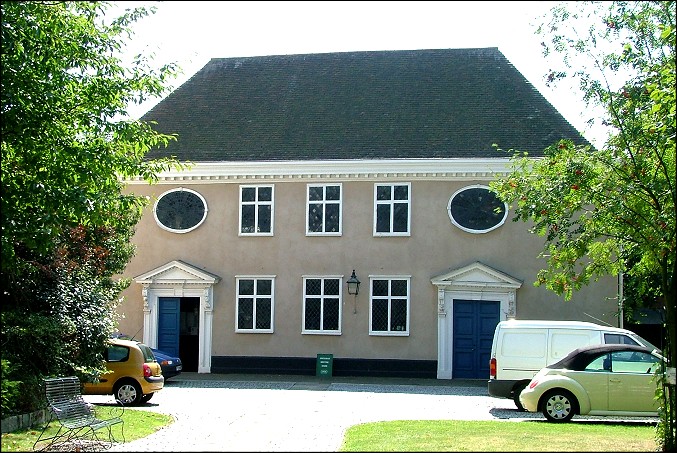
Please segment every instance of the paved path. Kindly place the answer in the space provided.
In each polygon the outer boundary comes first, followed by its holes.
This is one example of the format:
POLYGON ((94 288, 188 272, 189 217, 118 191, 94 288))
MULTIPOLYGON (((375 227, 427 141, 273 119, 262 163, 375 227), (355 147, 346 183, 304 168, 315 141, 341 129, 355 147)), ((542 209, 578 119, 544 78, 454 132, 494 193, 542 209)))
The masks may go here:
MULTIPOLYGON (((417 419, 501 420, 518 421, 535 418, 543 419, 542 415, 516 411, 512 400, 488 397, 485 381, 455 381, 391 379, 330 378, 264 376, 202 375, 185 373, 168 381, 163 389, 148 403, 138 408, 170 414, 177 420, 159 432, 133 442, 114 446, 110 451, 277 451, 282 452, 339 451, 346 428, 361 423, 375 421, 417 419)), ((110 402, 111 396, 85 396, 91 403, 110 402)))

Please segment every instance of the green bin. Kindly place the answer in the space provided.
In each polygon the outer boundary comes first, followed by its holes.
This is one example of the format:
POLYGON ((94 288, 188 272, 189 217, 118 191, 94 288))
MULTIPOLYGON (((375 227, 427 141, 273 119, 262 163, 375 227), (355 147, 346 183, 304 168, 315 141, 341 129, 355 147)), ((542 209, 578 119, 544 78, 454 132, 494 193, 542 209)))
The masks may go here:
POLYGON ((321 377, 332 377, 333 359, 333 354, 317 354, 316 371, 316 376, 321 377))

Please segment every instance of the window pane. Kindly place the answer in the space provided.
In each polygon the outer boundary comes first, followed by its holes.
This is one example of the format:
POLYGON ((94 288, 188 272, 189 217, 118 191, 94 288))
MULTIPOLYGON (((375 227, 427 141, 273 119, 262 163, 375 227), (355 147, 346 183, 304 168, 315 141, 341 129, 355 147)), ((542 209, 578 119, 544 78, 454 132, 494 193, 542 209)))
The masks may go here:
POLYGON ((323 219, 322 204, 309 204, 308 227, 308 232, 323 232, 323 219))
POLYGON ((257 298, 256 305, 256 329, 271 329, 271 299, 267 298, 257 298))
POLYGON ((245 280, 239 280, 239 285, 238 294, 241 295, 253 295, 254 293, 254 280, 252 279, 247 279, 245 280))
POLYGON ((340 200, 340 196, 341 188, 340 186, 328 186, 326 189, 326 200, 340 200))
POLYGON ((390 200, 391 198, 391 187, 389 186, 378 186, 376 190, 377 190, 377 200, 390 200))
POLYGON ((393 232, 404 232, 408 231, 408 204, 402 203, 395 203, 394 206, 394 221, 393 232))
POLYGON ((256 193, 256 189, 254 188, 242 188, 242 201, 245 202, 251 202, 255 201, 256 193))
POLYGON ((323 316, 323 330, 338 330, 339 314, 339 300, 336 298, 329 298, 325 299, 323 316))
POLYGON ((324 282, 324 293, 326 296, 331 295, 337 295, 339 294, 339 290, 340 284, 338 279, 326 279, 324 282))
POLYGON ((204 219, 206 207, 199 196, 194 193, 186 191, 175 191, 164 194, 158 201, 156 207, 156 215, 159 222, 163 225, 168 228, 179 230, 185 230, 196 226, 204 219))
POLYGON ((407 281, 405 280, 392 280, 391 283, 391 295, 394 296, 407 296, 407 281))
POLYGON ((242 205, 242 233, 255 233, 255 205, 242 205))
POLYGON ((271 295, 272 281, 267 279, 259 279, 261 280, 257 280, 257 295, 271 295))
POLYGON ((402 299, 392 299, 391 302, 391 331, 406 331, 407 305, 406 300, 402 299))
POLYGON ((238 302, 238 329, 253 329, 253 298, 241 298, 238 302))
POLYGON ((321 293, 321 280, 319 279, 307 279, 306 282, 306 295, 320 295, 321 293))
POLYGON ((270 187, 262 187, 258 188, 258 201, 272 201, 272 188, 270 187))
POLYGON ((318 298, 306 298, 305 315, 305 329, 310 330, 319 330, 320 328, 321 300, 318 298))
POLYGON ((404 185, 400 186, 395 186, 394 191, 394 199, 397 200, 408 200, 408 186, 404 185))
POLYGON ((259 220, 258 218, 259 225, 258 232, 271 232, 271 205, 263 205, 259 207, 259 220))
POLYGON ((325 232, 339 232, 339 204, 326 204, 326 223, 325 232))
POLYGON ((456 194, 451 201, 450 214, 456 223, 467 229, 480 231, 490 229, 498 225, 503 221, 505 214, 505 204, 499 200, 495 193, 486 188, 479 187, 475 188, 468 188, 456 194))
POLYGON ((374 300, 372 303, 372 331, 388 331, 388 305, 387 301, 383 300, 374 300))
POLYGON ((311 201, 322 201, 324 197, 323 196, 323 188, 321 187, 309 187, 308 192, 310 202, 311 201))
POLYGON ((376 230, 378 232, 390 232, 390 205, 386 204, 387 205, 377 205, 377 218, 376 223, 377 221, 376 230))
POLYGON ((388 296, 388 280, 373 280, 372 285, 372 292, 373 296, 388 296))

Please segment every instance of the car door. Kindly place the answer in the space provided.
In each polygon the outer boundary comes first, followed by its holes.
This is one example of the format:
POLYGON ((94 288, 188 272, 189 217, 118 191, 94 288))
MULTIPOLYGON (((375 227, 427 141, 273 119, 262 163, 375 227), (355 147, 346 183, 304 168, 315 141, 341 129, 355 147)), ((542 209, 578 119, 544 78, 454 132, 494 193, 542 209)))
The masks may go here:
POLYGON ((590 411, 605 411, 609 410, 609 378, 611 374, 611 368, 609 354, 605 353, 593 359, 582 371, 567 371, 567 375, 576 381, 586 392, 590 405, 590 411))
POLYGON ((636 351, 618 351, 611 353, 612 371, 609 375, 609 410, 628 412, 657 412, 660 403, 654 399, 657 386, 653 373, 660 364, 659 359, 650 354, 636 351))
POLYGON ((110 344, 104 352, 104 357, 107 371, 99 376, 98 382, 86 382, 84 386, 84 394, 111 394, 113 391, 113 385, 120 376, 124 376, 126 369, 130 367, 130 349, 126 346, 115 344, 110 344))

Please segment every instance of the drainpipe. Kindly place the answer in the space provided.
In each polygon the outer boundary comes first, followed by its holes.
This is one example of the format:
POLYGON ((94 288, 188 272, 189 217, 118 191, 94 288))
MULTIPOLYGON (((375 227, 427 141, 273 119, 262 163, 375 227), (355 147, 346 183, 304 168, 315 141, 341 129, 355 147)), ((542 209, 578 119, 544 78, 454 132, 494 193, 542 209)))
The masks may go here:
POLYGON ((624 307, 623 284, 623 279, 624 275, 621 270, 618 275, 618 293, 619 315, 619 319, 618 323, 620 328, 623 328, 624 324, 624 307))

